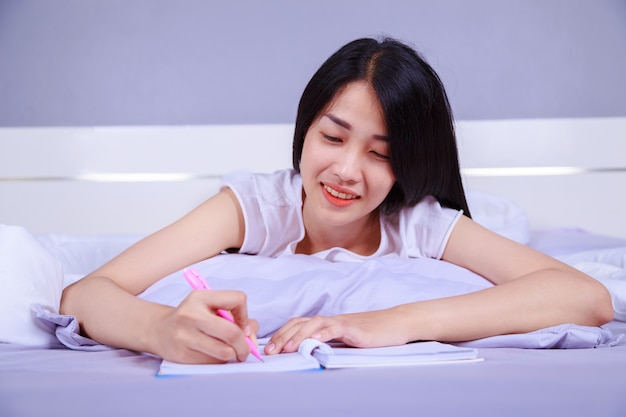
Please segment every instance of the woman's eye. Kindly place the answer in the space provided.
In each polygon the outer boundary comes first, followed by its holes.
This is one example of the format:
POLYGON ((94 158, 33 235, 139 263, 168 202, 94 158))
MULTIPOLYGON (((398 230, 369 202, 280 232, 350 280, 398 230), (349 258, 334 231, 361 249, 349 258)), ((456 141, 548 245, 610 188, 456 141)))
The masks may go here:
POLYGON ((389 156, 385 154, 381 154, 381 153, 375 151, 371 151, 372 154, 377 158, 382 160, 387 161, 389 160, 389 156))
POLYGON ((323 137, 330 142, 337 142, 335 143, 341 142, 341 139, 337 138, 338 137, 328 136, 330 135, 323 134, 323 137))

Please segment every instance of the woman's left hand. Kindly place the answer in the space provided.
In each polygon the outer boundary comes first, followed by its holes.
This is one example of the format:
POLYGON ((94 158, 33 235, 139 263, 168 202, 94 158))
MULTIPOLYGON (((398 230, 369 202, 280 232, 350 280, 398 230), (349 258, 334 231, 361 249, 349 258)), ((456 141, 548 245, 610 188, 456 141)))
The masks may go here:
POLYGON ((312 338, 323 342, 334 340, 342 342, 349 346, 360 347, 372 347, 401 345, 409 342, 403 337, 404 333, 400 324, 401 318, 397 310, 394 308, 383 310, 361 313, 346 314, 328 317, 321 316, 294 318, 290 320, 273 335, 265 348, 265 354, 274 354, 284 352, 296 352, 303 339, 312 338))

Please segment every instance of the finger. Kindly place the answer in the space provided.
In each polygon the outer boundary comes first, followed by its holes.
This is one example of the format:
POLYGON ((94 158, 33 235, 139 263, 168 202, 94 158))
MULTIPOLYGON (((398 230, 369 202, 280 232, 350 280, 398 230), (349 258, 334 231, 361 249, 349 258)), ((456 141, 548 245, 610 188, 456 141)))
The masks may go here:
POLYGON ((249 323, 247 328, 243 330, 245 334, 251 339, 255 346, 259 347, 258 346, 257 334, 259 326, 257 321, 252 319, 249 319, 249 323))
POLYGON ((194 346, 194 349, 222 361, 230 361, 232 360, 245 361, 250 352, 243 330, 233 323, 219 316, 212 315, 197 323, 197 327, 201 335, 194 346))
MULTIPOLYGON (((196 297, 201 298, 201 302, 212 312, 211 319, 207 318, 198 322, 198 328, 208 336, 220 340, 234 350, 235 356, 239 361, 245 361, 250 352, 245 336, 244 329, 248 328, 248 323, 246 297, 244 293, 239 291, 198 291, 196 297), (233 319, 232 323, 226 319, 216 316, 218 310, 225 310, 231 312, 233 319)), ((218 358, 223 359, 229 355, 219 348, 218 358)))
POLYGON ((249 319, 249 326, 251 330, 251 336, 254 335, 256 339, 256 336, 259 330, 259 326, 258 321, 253 319, 249 319))
POLYGON ((273 336, 268 347, 275 353, 285 352, 286 353, 295 352, 299 347, 303 340, 307 338, 312 338, 324 342, 333 339, 338 335, 341 334, 339 322, 333 318, 318 316, 311 318, 292 319, 289 323, 282 328, 280 333, 273 336))
POLYGON ((234 324, 242 330, 244 334, 244 343, 242 346, 240 338, 237 339, 237 344, 232 345, 235 349, 238 361, 245 361, 250 353, 250 346, 245 338, 246 337, 250 337, 252 333, 249 323, 247 308, 247 298, 244 292, 236 291, 228 291, 229 296, 232 297, 233 307, 230 308, 230 312, 233 319, 234 324))
POLYGON ((216 311, 219 309, 229 311, 233 318, 234 323, 239 327, 243 329, 248 324, 247 307, 247 299, 245 293, 240 291, 228 290, 217 290, 213 291, 201 291, 201 293, 205 302, 211 309, 216 311))
POLYGON ((169 327, 168 335, 162 338, 164 348, 161 355, 165 359, 183 363, 218 363, 230 361, 237 357, 234 348, 215 336, 227 332, 229 327, 235 331, 240 331, 234 324, 227 321, 207 310, 205 306, 197 300, 192 300, 182 308, 176 308, 172 323, 169 327), (220 326, 226 326, 226 330, 221 329, 220 326))
POLYGON ((333 318, 319 316, 315 316, 301 326, 292 334, 290 339, 285 344, 283 348, 283 352, 291 352, 296 351, 301 343, 307 338, 312 338, 324 342, 334 339, 341 336, 341 323, 337 320, 333 318))
POLYGON ((244 329, 249 326, 249 322, 247 308, 247 299, 246 294, 240 291, 221 291, 217 292, 213 291, 214 295, 218 293, 221 295, 219 303, 215 305, 216 308, 220 308, 225 310, 229 310, 233 318, 234 322, 239 328, 244 329))
POLYGON ((310 318, 292 318, 275 333, 272 336, 269 341, 265 348, 265 354, 271 354, 280 353, 284 347, 287 343, 298 330, 306 321, 310 320, 310 318))
POLYGON ((181 360, 175 360, 178 362, 184 363, 207 364, 213 364, 231 362, 236 360, 236 354, 233 348, 220 340, 210 337, 206 337, 196 341, 185 353, 181 360))

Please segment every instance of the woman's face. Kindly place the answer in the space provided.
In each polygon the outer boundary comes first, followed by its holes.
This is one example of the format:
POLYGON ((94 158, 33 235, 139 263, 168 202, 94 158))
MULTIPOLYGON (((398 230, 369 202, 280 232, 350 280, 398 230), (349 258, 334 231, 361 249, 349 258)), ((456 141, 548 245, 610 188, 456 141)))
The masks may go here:
POLYGON ((309 221, 315 219, 331 226, 359 225, 358 221, 366 221, 384 200, 394 184, 395 180, 389 158, 389 146, 383 113, 376 95, 366 82, 354 82, 346 86, 311 125, 305 136, 301 158, 300 169, 305 194, 304 207, 305 220, 309 215, 309 221))

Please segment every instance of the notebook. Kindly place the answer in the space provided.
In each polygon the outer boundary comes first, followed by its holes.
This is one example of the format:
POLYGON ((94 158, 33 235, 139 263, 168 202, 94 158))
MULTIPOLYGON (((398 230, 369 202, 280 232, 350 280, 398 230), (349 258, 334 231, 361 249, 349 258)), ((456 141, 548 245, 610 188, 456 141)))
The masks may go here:
MULTIPOLYGON (((243 362, 231 362, 223 364, 181 364, 163 360, 158 371, 158 375, 220 374, 227 373, 300 371, 341 368, 424 365, 480 362, 484 359, 478 357, 477 349, 456 346, 433 341, 425 342, 419 342, 398 346, 374 348, 351 348, 336 344, 324 343, 314 339, 306 339, 301 344, 297 352, 272 355, 262 355, 264 363, 251 355, 243 362)), ((267 340, 261 339, 259 345, 261 353, 267 340)))

